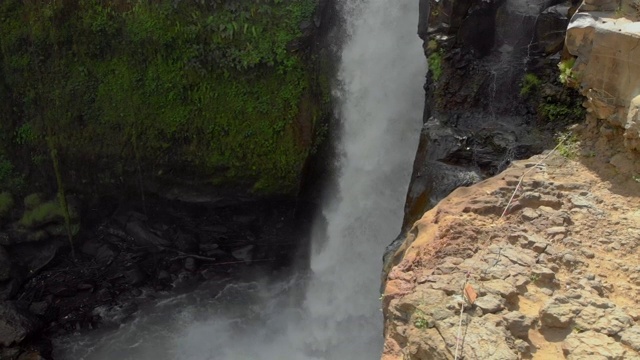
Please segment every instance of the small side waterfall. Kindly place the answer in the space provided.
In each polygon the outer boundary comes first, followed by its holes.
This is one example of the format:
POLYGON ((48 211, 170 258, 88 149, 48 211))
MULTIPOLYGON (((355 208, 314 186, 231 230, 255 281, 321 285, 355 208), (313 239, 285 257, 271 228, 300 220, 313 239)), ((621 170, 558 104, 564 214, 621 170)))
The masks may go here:
POLYGON ((313 239, 310 274, 305 280, 301 274, 282 280, 240 281, 232 285, 222 285, 215 291, 211 288, 161 301, 139 312, 136 319, 117 330, 94 332, 61 339, 57 350, 59 359, 85 359, 278 360, 333 359, 368 360, 379 358, 382 345, 382 320, 379 296, 381 261, 385 246, 397 235, 402 222, 404 201, 419 136, 424 96, 422 88, 426 64, 416 29, 418 18, 418 0, 342 0, 338 5, 346 22, 347 36, 339 64, 336 114, 341 121, 337 189, 323 210, 327 226, 321 237, 313 239), (302 302, 291 300, 303 283, 307 285, 302 302))

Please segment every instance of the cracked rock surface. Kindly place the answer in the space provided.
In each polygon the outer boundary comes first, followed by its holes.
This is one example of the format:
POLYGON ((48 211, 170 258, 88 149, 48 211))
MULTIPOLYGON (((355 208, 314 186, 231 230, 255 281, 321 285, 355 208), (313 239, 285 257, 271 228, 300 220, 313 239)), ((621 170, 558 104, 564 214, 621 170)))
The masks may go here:
POLYGON ((556 154, 542 161, 542 155, 517 162, 502 174, 467 188, 459 188, 416 222, 391 260, 383 294, 383 310, 385 317, 385 342, 383 359, 453 359, 457 350, 462 359, 640 359, 640 184, 620 186, 603 180, 590 168, 556 154), (473 304, 465 300, 463 292, 465 285, 470 285, 478 296, 473 304), (526 172, 521 184, 516 191, 521 175, 526 172))

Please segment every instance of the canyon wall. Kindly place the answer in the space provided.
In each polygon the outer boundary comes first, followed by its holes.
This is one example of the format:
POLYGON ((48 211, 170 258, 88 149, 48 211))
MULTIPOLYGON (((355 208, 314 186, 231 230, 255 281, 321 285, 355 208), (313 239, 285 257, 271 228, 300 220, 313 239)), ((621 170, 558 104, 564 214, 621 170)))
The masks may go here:
POLYGON ((544 359, 640 359, 638 256, 640 228, 638 168, 638 98, 640 87, 638 48, 640 32, 637 2, 525 3, 514 1, 422 1, 419 29, 430 66, 426 84, 425 124, 408 194, 403 232, 387 249, 383 279, 383 311, 385 315, 385 344, 383 359, 519 359, 523 358, 544 359), (568 123, 578 123, 567 132, 564 128, 568 123), (546 142, 561 130, 555 142, 546 142), (542 155, 529 156, 546 148, 542 155))

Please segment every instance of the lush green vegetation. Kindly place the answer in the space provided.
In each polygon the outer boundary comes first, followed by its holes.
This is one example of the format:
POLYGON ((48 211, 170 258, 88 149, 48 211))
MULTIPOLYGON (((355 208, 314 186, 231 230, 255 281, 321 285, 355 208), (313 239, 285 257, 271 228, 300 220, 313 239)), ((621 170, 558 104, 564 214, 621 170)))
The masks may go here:
POLYGON ((542 82, 538 76, 532 73, 526 73, 521 83, 520 94, 522 96, 527 96, 537 91, 542 83, 542 82))
POLYGON ((550 122, 565 122, 567 123, 583 121, 586 114, 585 110, 579 103, 567 102, 569 103, 557 102, 553 102, 551 99, 539 105, 538 111, 540 116, 550 122))
POLYGON ((443 71, 443 57, 444 55, 442 50, 438 51, 435 51, 430 54, 428 58, 428 66, 431 73, 434 81, 438 81, 442 75, 443 71))
POLYGON ((560 71, 559 80, 563 85, 568 86, 573 86, 577 80, 572 70, 575 63, 575 58, 570 58, 570 59, 563 61, 558 64, 558 67, 560 71))
POLYGON ((303 164, 313 144, 300 133, 311 133, 324 110, 317 72, 310 70, 310 60, 300 49, 301 23, 311 17, 316 5, 316 0, 215 0, 207 2, 123 0, 63 0, 41 1, 4 0, 0 5, 0 68, 3 78, 0 82, 0 92, 3 102, 1 149, 13 154, 13 163, 0 152, 0 182, 21 178, 15 174, 17 158, 28 160, 19 167, 45 167, 52 173, 52 161, 73 184, 89 181, 115 183, 135 172, 154 175, 171 172, 203 176, 215 183, 243 184, 257 191, 285 193, 296 189, 303 164))

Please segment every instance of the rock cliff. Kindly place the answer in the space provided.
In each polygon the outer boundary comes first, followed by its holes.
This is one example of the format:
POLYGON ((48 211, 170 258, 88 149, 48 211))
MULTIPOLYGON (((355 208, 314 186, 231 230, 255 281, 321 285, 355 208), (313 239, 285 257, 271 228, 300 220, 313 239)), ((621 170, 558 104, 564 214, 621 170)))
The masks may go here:
POLYGON ((548 157, 540 155, 514 164, 502 174, 467 188, 459 188, 414 224, 392 261, 394 265, 388 276, 383 295, 385 322, 385 347, 383 359, 454 359, 457 347, 460 359, 593 359, 639 359, 638 322, 640 318, 639 248, 640 244, 640 184, 630 188, 602 181, 598 174, 578 162, 553 153, 548 157), (472 303, 464 297, 464 286, 469 284, 478 297, 472 303))
POLYGON ((638 3, 634 1, 520 4, 516 2, 422 1, 420 31, 430 65, 426 88, 425 124, 407 200, 403 231, 386 252, 382 307, 385 317, 385 343, 383 359, 639 359, 640 293, 638 249, 640 245, 640 184, 638 113, 640 82, 638 3), (544 131, 561 129, 558 113, 579 124, 555 146, 544 143, 544 131), (526 160, 514 161, 536 151, 536 145, 554 149, 526 160), (507 66, 505 60, 523 61, 523 67, 507 66), (584 98, 563 88, 574 87, 584 98), (528 39, 523 49, 522 31, 528 39), (538 137, 526 136, 538 131, 538 137))

